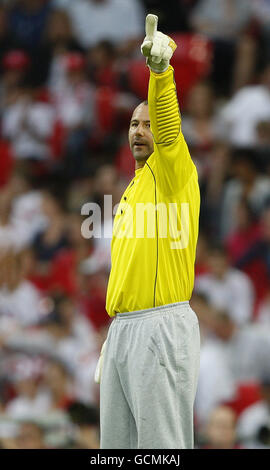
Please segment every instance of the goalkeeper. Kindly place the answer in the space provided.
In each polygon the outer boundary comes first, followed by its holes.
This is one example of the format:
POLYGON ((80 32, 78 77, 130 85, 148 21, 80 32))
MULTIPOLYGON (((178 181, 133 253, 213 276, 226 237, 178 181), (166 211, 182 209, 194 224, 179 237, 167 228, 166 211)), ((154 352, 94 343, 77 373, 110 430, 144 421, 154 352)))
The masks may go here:
POLYGON ((157 17, 149 14, 146 19, 146 37, 141 48, 150 70, 148 102, 143 102, 134 111, 129 128, 129 142, 135 161, 135 175, 122 197, 115 217, 112 244, 112 264, 107 293, 106 308, 110 316, 115 317, 110 327, 102 352, 97 371, 100 380, 101 448, 182 449, 193 447, 193 408, 198 376, 200 343, 198 321, 189 304, 194 282, 194 266, 197 238, 200 200, 197 173, 181 131, 181 122, 174 79, 174 73, 169 61, 176 47, 174 41, 157 30, 157 17), (151 222, 145 227, 145 214, 151 222))

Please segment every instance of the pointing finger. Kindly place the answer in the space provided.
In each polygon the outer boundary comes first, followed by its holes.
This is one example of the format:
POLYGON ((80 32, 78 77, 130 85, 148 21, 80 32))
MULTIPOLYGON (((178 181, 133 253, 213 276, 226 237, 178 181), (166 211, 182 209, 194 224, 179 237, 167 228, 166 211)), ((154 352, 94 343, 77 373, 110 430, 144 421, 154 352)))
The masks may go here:
POLYGON ((157 16, 152 14, 148 14, 146 17, 145 30, 146 28, 146 37, 147 39, 152 41, 157 30, 158 18, 157 16))
POLYGON ((162 42, 160 37, 156 36, 154 42, 153 40, 153 45, 151 50, 151 54, 153 62, 158 63, 161 61, 161 54, 162 42))

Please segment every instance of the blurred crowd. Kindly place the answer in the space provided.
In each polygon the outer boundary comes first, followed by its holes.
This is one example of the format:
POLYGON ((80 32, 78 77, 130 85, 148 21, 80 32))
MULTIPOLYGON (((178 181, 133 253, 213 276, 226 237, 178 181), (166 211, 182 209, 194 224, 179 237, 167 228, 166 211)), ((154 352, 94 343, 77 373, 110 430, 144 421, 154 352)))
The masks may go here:
POLYGON ((111 220, 104 206, 104 196, 108 194, 114 207, 134 173, 134 162, 127 143, 129 121, 135 106, 147 97, 148 71, 140 53, 145 14, 150 12, 159 15, 159 29, 173 37, 179 45, 172 60, 182 115, 182 129, 198 171, 201 193, 200 230, 197 253, 195 286, 191 303, 198 316, 201 330, 201 365, 195 408, 196 448, 270 448, 270 0, 99 0, 0 0, 0 448, 99 448, 99 388, 94 382, 95 366, 111 320, 105 310, 106 289, 110 268, 111 220), (80 229, 86 218, 80 211, 86 202, 95 202, 101 209, 101 238, 83 237, 80 229))

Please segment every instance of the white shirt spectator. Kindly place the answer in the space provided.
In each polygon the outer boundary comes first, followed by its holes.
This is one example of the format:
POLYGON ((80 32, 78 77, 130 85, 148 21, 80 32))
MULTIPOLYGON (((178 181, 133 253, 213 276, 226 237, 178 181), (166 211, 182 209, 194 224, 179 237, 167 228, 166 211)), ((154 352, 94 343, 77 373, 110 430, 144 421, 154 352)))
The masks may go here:
POLYGON ((242 382, 258 381, 265 373, 270 374, 270 364, 269 360, 270 354, 270 328, 256 323, 252 323, 238 328, 226 344, 228 348, 228 353, 227 357, 229 361, 229 366, 236 381, 241 383, 242 382))
POLYGON ((3 135, 10 140, 13 153, 16 159, 34 158, 40 160, 47 159, 50 155, 50 150, 48 140, 52 133, 54 122, 54 117, 53 108, 45 103, 33 102, 29 103, 22 98, 15 103, 7 107, 3 114, 2 125, 2 129, 3 135))
POLYGON ((15 419, 31 419, 38 418, 50 411, 51 405, 51 401, 49 393, 40 391, 34 398, 30 399, 29 397, 19 396, 9 402, 5 410, 8 416, 15 419))
POLYGON ((92 403, 96 402, 97 394, 96 385, 94 381, 95 370, 99 357, 96 337, 93 328, 87 319, 77 312, 76 317, 73 322, 72 329, 72 333, 58 340, 47 332, 37 329, 33 330, 15 331, 9 338, 7 342, 8 349, 18 349, 29 354, 41 354, 50 357, 57 358, 67 364, 74 378, 74 387, 73 391, 75 398, 86 403, 92 403))
POLYGON ((268 427, 270 430, 270 409, 269 405, 265 402, 261 401, 252 405, 243 411, 238 420, 237 430, 237 434, 239 438, 243 443, 246 448, 264 448, 264 445, 258 441, 258 434, 259 430, 263 427, 268 427))
POLYGON ((30 191, 15 198, 13 201, 9 222, 5 225, 0 225, 0 248, 4 248, 6 249, 10 248, 16 251, 20 251, 29 245, 37 233, 45 229, 47 225, 47 218, 42 213, 42 196, 40 192, 36 191, 30 191))
POLYGON ((19 251, 25 247, 26 247, 29 241, 29 233, 28 228, 26 223, 16 223, 16 221, 12 221, 5 225, 0 225, 0 248, 8 249, 11 248, 15 250, 15 251, 19 251))
POLYGON ((94 111, 94 96, 93 91, 90 85, 86 83, 83 83, 76 87, 72 87, 67 85, 62 87, 58 92, 53 95, 55 103, 57 116, 66 128, 71 129, 81 125, 89 127, 92 124, 94 111))
POLYGON ((130 39, 139 37, 144 35, 144 12, 140 4, 137 0, 107 0, 103 1, 83 0, 70 1, 64 0, 54 0, 55 7, 64 7, 69 14, 72 22, 74 32, 83 46, 87 48, 92 46, 103 39, 107 39, 116 43, 130 39))
POLYGON ((8 317, 16 322, 19 326, 24 327, 35 325, 39 321, 41 317, 40 305, 41 295, 32 283, 24 279, 18 286, 18 287, 11 291, 4 287, 0 288, 0 325, 2 318, 8 317))
POLYGON ((65 127, 71 129, 81 125, 88 126, 88 127, 92 124, 94 116, 95 95, 93 87, 85 79, 75 85, 70 82, 68 77, 66 61, 66 55, 62 54, 54 58, 51 65, 49 84, 50 93, 53 99, 56 112, 56 118, 60 120, 65 127))
POLYGON ((93 240, 94 245, 94 249, 93 253, 80 264, 80 270, 83 274, 90 275, 96 273, 100 271, 105 270, 109 272, 111 265, 111 250, 112 228, 112 219, 106 219, 101 225, 101 232, 102 236, 100 238, 96 237, 93 240))
POLYGON ((226 311, 231 317, 236 324, 240 326, 252 319, 254 299, 254 293, 252 284, 247 275, 241 271, 231 268, 229 268, 222 279, 218 279, 211 274, 205 274, 198 276, 195 282, 195 290, 198 292, 206 295, 210 302, 215 308, 226 311))
POLYGON ((229 140, 234 146, 253 146, 257 144, 256 129, 256 125, 261 121, 270 119, 270 92, 264 85, 257 85, 255 86, 246 86, 236 93, 229 102, 225 105, 221 111, 220 117, 223 125, 224 138, 229 140))
POLYGON ((251 7, 252 1, 248 0, 235 0, 231 1, 225 0, 199 0, 192 12, 191 18, 193 25, 197 31, 206 34, 212 38, 227 39, 234 39, 247 24, 251 17, 251 7))
POLYGON ((74 394, 78 400, 80 400, 86 403, 93 403, 96 399, 96 390, 94 379, 95 370, 98 359, 98 355, 96 338, 93 330, 88 320, 78 313, 73 322, 73 335, 62 339, 55 346, 55 352, 64 362, 68 364, 74 375, 74 394))
POLYGON ((219 404, 234 399, 238 385, 245 383, 258 381, 266 373, 270 372, 269 362, 270 352, 270 329, 253 323, 253 324, 243 326, 235 331, 228 341, 222 340, 217 337, 206 338, 202 344, 201 350, 199 378, 195 404, 195 409, 196 415, 200 424, 204 422, 213 408, 219 404))
POLYGON ((195 414, 197 421, 198 419, 199 426, 205 423, 211 411, 220 403, 231 400, 234 396, 236 388, 233 376, 229 366, 229 362, 227 356, 227 351, 226 344, 213 337, 202 344, 200 356, 200 369, 195 404, 195 414))
POLYGON ((14 199, 12 207, 11 220, 14 226, 26 226, 27 236, 27 243, 31 242, 36 234, 46 228, 48 223, 46 216, 42 212, 42 194, 38 191, 32 190, 34 191, 29 191, 19 196, 14 199))

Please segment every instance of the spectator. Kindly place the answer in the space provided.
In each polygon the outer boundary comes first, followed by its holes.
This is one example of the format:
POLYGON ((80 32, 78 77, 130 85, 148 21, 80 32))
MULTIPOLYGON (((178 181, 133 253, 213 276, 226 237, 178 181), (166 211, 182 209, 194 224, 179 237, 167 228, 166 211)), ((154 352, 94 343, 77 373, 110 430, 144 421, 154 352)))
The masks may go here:
POLYGON ((216 114, 215 104, 216 102, 212 87, 209 82, 204 81, 199 83, 192 88, 188 96, 187 106, 182 119, 182 130, 197 168, 200 183, 201 193, 201 212, 200 217, 202 230, 207 225, 208 234, 216 230, 215 224, 218 224, 219 201, 221 196, 221 189, 227 170, 228 150, 219 140, 220 133, 219 124, 216 114))
POLYGON ((217 93, 228 96, 233 87, 237 87, 245 85, 249 80, 253 71, 256 50, 254 41, 251 35, 247 34, 249 24, 252 17, 251 2, 244 0, 199 0, 192 13, 191 18, 191 23, 196 32, 207 36, 213 41, 214 47, 213 70, 212 79, 217 88, 217 93))
POLYGON ((143 11, 140 4, 137 0, 87 0, 86 2, 82 0, 71 1, 55 0, 54 3, 56 6, 66 8, 70 16, 74 30, 82 46, 88 48, 93 46, 102 39, 107 39, 119 44, 134 39, 140 38, 143 34, 143 26, 144 22, 143 11))
POLYGON ((239 32, 241 32, 251 17, 251 12, 250 3, 242 0, 237 0, 236 2, 232 2, 225 0, 219 0, 217 3, 212 0, 199 0, 192 13, 192 20, 194 27, 202 33, 208 35, 212 38, 218 38, 226 40, 232 40, 238 37, 239 32))
POLYGON ((89 73, 89 77, 93 83, 99 86, 104 86, 112 88, 113 90, 119 87, 120 75, 117 69, 117 51, 115 45, 111 42, 107 40, 101 40, 94 46, 88 51, 87 57, 89 73))
POLYGON ((270 251, 270 208, 267 204, 261 218, 261 235, 259 239, 254 241, 254 243, 247 250, 237 261, 236 266, 241 269, 248 269, 249 274, 257 290, 257 295, 260 301, 266 294, 269 288, 270 272, 269 249, 270 251), (256 268, 259 262, 260 276, 258 279, 258 272, 256 268), (254 267, 254 261, 255 263, 255 270, 254 267))
POLYGON ((93 239, 94 249, 94 254, 96 254, 101 263, 103 258, 104 267, 109 269, 110 265, 110 246, 112 235, 112 219, 115 213, 113 212, 115 205, 119 203, 120 198, 118 189, 119 183, 118 177, 115 168, 110 165, 103 165, 97 170, 95 181, 96 179, 94 198, 102 209, 103 220, 101 222, 101 236, 93 239), (105 203, 108 207, 105 211, 105 203))
POLYGON ((213 240, 220 239, 221 211, 224 188, 227 178, 230 165, 231 150, 229 146, 220 141, 216 141, 209 153, 207 161, 208 161, 207 175, 205 179, 201 184, 202 199, 201 206, 201 215, 200 217, 202 229, 206 231, 213 240))
POLYGON ((257 144, 256 127, 259 122, 263 120, 269 120, 270 116, 270 65, 267 63, 263 68, 263 70, 259 78, 259 84, 245 86, 235 93, 229 101, 224 106, 221 110, 220 118, 223 125, 224 138, 237 147, 251 147, 257 144))
POLYGON ((268 290, 263 301, 261 303, 258 310, 258 315, 257 319, 259 323, 260 322, 264 324, 270 325, 270 291, 268 288, 268 290))
MULTIPOLYGON (((103 165, 98 168, 95 177, 95 185, 94 192, 95 190, 94 198, 96 202, 103 206, 104 200, 104 195, 113 195, 117 190, 117 184, 118 180, 117 173, 115 169, 112 165, 103 165)), ((114 202, 116 203, 120 201, 119 200, 114 202)))
POLYGON ((105 330, 110 321, 105 308, 105 304, 106 292, 109 275, 109 268, 108 268, 106 252, 105 253, 105 257, 99 249, 94 254, 82 262, 79 269, 82 277, 81 288, 79 297, 82 314, 84 313, 98 333, 102 335, 102 330, 105 330))
POLYGON ((191 0, 180 2, 177 0, 172 0, 168 3, 162 2, 158 0, 141 0, 145 8, 149 12, 154 12, 159 18, 159 30, 168 33, 178 31, 186 31, 190 30, 190 13, 193 7, 197 0, 191 0))
POLYGON ((46 226, 46 220, 45 216, 42 212, 42 195, 39 191, 34 189, 33 184, 33 178, 28 171, 23 171, 15 169, 11 174, 9 180, 3 189, 0 194, 0 246, 5 247, 9 247, 18 250, 23 249, 31 243, 35 235, 46 226))
POLYGON ((268 157, 269 153, 270 145, 270 120, 263 120, 258 123, 256 127, 256 133, 257 147, 258 161, 261 171, 270 177, 270 162, 268 157))
MULTIPOLYGON (((200 368, 197 392, 195 402, 195 414, 198 430, 203 428, 209 416, 213 409, 224 402, 232 400, 235 395, 237 388, 234 378, 227 356, 227 350, 226 343, 218 338, 212 336, 217 315, 221 316, 220 311, 218 314, 212 309, 204 305, 203 302, 202 307, 203 319, 200 320, 200 326, 203 336, 204 341, 202 342, 200 358, 200 368)), ((200 318, 200 310, 197 309, 200 318)))
POLYGON ((12 195, 8 188, 6 188, 0 192, 0 246, 1 248, 18 250, 22 248, 27 244, 28 240, 28 232, 25 221, 17 221, 12 218, 12 195))
POLYGON ((1 257, 0 292, 0 323, 3 329, 2 333, 7 334, 6 328, 10 325, 13 329, 28 327, 37 324, 40 320, 40 304, 41 296, 38 290, 29 281, 24 278, 24 273, 21 254, 15 254, 11 250, 3 253, 1 257))
MULTIPOLYGON (((40 378, 42 374, 42 362, 29 357, 22 356, 15 359, 15 370, 13 373, 13 382, 16 397, 9 401, 4 412, 11 418, 21 420, 40 418, 43 415, 49 411, 51 404, 48 394, 40 387, 40 378)), ((12 363, 7 365, 12 366, 12 363)))
POLYGON ((213 409, 205 426, 205 431, 203 434, 202 438, 204 442, 203 448, 210 449, 233 449, 238 448, 236 437, 236 425, 237 421, 236 416, 234 412, 229 406, 220 405, 213 409))
POLYGON ((211 247, 209 254, 208 263, 210 272, 197 277, 195 284, 195 291, 206 295, 213 306, 218 309, 227 311, 235 323, 240 326, 251 320, 253 313, 254 295, 252 283, 245 274, 238 270, 231 268, 224 248, 220 247, 211 247))
POLYGON ((268 373, 260 378, 262 400, 244 410, 239 419, 237 430, 239 438, 245 448, 270 448, 270 377, 268 373))
POLYGON ((265 120, 267 121, 259 121, 256 127, 256 131, 258 146, 258 148, 264 149, 269 148, 270 144, 270 120, 265 120))
POLYGON ((9 12, 9 27, 12 34, 21 46, 26 48, 31 51, 37 47, 40 43, 42 36, 51 7, 51 0, 18 0, 9 12))
POLYGON ((10 32, 8 27, 7 12, 4 6, 0 4, 0 72, 2 73, 3 70, 2 63, 3 58, 9 50, 18 45, 10 32))
POLYGON ((24 422, 20 425, 19 432, 15 440, 15 449, 46 449, 46 445, 44 439, 44 432, 41 426, 35 422, 31 421, 26 421, 28 422, 24 422))
POLYGON ((65 10, 61 9, 53 9, 48 17, 48 19, 43 39, 35 54, 32 54, 33 65, 32 70, 36 78, 34 82, 44 84, 48 83, 50 89, 54 88, 55 84, 61 80, 63 75, 62 58, 69 52, 82 52, 82 48, 80 46, 72 29, 71 21, 65 10))
POLYGON ((258 23, 258 27, 261 39, 261 43, 264 56, 269 60, 270 58, 270 52, 269 43, 270 35, 269 37, 270 31, 270 6, 268 1, 262 0, 255 0, 251 3, 254 20, 258 23))
POLYGON ((65 161, 65 165, 69 176, 75 177, 78 175, 83 175, 86 167, 85 159, 88 141, 93 130, 93 120, 95 108, 94 95, 94 90, 86 78, 85 71, 85 57, 80 53, 70 52, 63 57, 64 77, 63 81, 54 88, 51 89, 53 99, 56 110, 56 116, 63 126, 66 134, 66 140, 64 145, 65 161))
POLYGON ((50 105, 36 101, 34 90, 28 80, 20 83, 13 91, 13 95, 4 111, 2 126, 3 136, 11 142, 11 147, 14 157, 18 159, 26 159, 43 160, 50 157, 50 150, 48 142, 53 130, 54 114, 52 107, 50 105))
POLYGON ((224 190, 221 211, 221 234, 222 238, 228 235, 233 229, 234 231, 236 221, 235 212, 237 205, 243 197, 245 197, 254 213, 260 215, 270 194, 270 178, 259 173, 256 161, 256 154, 253 150, 245 148, 240 149, 236 149, 232 158, 232 163, 231 168, 234 177, 224 185, 224 190))
POLYGON ((16 232, 19 239, 18 233, 19 227, 24 227, 27 232, 27 236, 26 241, 27 245, 33 242, 35 235, 45 228, 47 223, 47 218, 43 210, 43 193, 37 188, 38 184, 35 181, 35 176, 33 170, 26 165, 24 168, 15 168, 8 183, 7 187, 12 197, 11 219, 17 228, 16 232))
POLYGON ((55 306, 44 324, 44 330, 48 333, 47 342, 47 347, 52 349, 57 357, 66 364, 68 364, 70 370, 74 376, 74 383, 73 394, 80 400, 86 403, 95 402, 96 398, 95 384, 93 380, 97 358, 97 353, 96 338, 92 327, 88 320, 78 312, 74 303, 71 299, 66 296, 56 296, 53 300, 55 306))
POLYGON ((88 202, 92 200, 93 196, 95 181, 94 168, 91 172, 87 172, 86 174, 72 182, 68 189, 67 200, 67 206, 69 211, 73 214, 80 214, 83 204, 88 202))
POLYGON ((61 409, 66 409, 73 400, 73 379, 72 375, 66 365, 62 361, 56 360, 52 360, 47 364, 47 369, 44 375, 44 379, 43 384, 44 388, 47 388, 50 399, 50 411, 61 409))
POLYGON ((75 438, 74 447, 84 449, 99 449, 99 413, 97 409, 93 406, 87 406, 82 403, 78 402, 73 402, 68 409, 68 413, 75 428, 75 438))
POLYGON ((217 314, 216 309, 209 303, 208 298, 204 295, 195 291, 194 291, 190 302, 193 310, 195 311, 198 317, 200 325, 200 333, 202 346, 209 336, 211 339, 213 335, 214 327, 215 315, 217 314))
POLYGON ((79 266, 82 261, 88 258, 92 251, 92 241, 84 238, 81 233, 81 225, 82 221, 80 216, 76 214, 72 214, 67 217, 66 231, 67 241, 67 246, 59 251, 54 257, 48 271, 47 276, 43 276, 43 279, 36 277, 37 283, 41 282, 45 289, 54 290, 59 290, 69 295, 74 295, 78 296, 80 291, 80 280, 79 266))
POLYGON ((251 208, 247 200, 243 198, 243 199, 238 202, 235 212, 235 228, 233 232, 229 235, 225 241, 226 246, 231 263, 235 263, 242 255, 246 253, 253 244, 255 242, 259 239, 261 232, 260 226, 257 220, 254 212, 251 208))
POLYGON ((39 266, 38 268, 40 272, 48 272, 50 265, 49 264, 60 250, 68 245, 66 233, 66 219, 60 200, 56 198, 53 194, 47 191, 48 192, 43 192, 42 207, 43 214, 46 216, 47 220, 46 228, 37 234, 33 241, 33 246, 39 266))
POLYGON ((199 425, 203 425, 212 409, 219 404, 232 401, 237 395, 237 391, 241 385, 257 382, 263 374, 269 373, 270 336, 269 329, 256 324, 249 324, 241 327, 237 327, 228 314, 209 309, 203 308, 203 315, 198 317, 208 331, 208 335, 204 337, 206 341, 202 342, 200 371, 198 387, 195 405, 195 410, 199 425))
POLYGON ((0 95, 0 109, 2 114, 4 108, 8 105, 10 101, 12 102, 14 98, 13 94, 16 89, 22 81, 26 78, 27 72, 29 73, 30 59, 27 53, 22 50, 18 49, 13 49, 6 52, 1 62, 1 66, 3 69, 3 74, 1 82, 0 95))
POLYGON ((9 351, 20 350, 32 355, 43 355, 49 363, 48 376, 46 372, 44 384, 51 399, 51 409, 64 408, 69 402, 75 398, 86 403, 95 403, 97 398, 94 380, 94 374, 97 361, 97 353, 96 338, 89 321, 76 310, 73 302, 65 296, 55 296, 52 298, 44 298, 40 305, 42 315, 38 328, 25 330, 13 331, 6 337, 1 340, 9 351))
POLYGON ((208 240, 207 236, 201 229, 198 239, 196 253, 195 276, 199 276, 208 272, 209 271, 208 262, 208 254, 209 256, 208 249, 209 251, 208 240))
POLYGON ((192 150, 193 158, 195 161, 198 171, 200 179, 204 181, 207 175, 208 169, 208 164, 209 152, 216 141, 218 134, 217 122, 215 119, 214 99, 213 90, 209 83, 205 82, 200 82, 193 87, 189 93, 186 111, 182 119, 182 130, 188 145, 192 150))

